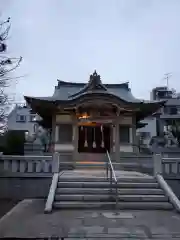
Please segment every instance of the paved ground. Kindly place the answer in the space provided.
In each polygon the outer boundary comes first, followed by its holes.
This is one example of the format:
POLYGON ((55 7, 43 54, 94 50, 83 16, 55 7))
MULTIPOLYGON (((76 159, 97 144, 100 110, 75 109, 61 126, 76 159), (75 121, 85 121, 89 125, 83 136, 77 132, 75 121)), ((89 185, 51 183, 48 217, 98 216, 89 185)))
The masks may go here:
MULTIPOLYGON (((88 178, 90 179, 94 177, 99 178, 105 178, 106 180, 106 171, 104 170, 95 170, 97 169, 91 170, 87 170, 83 169, 83 170, 64 171, 61 173, 61 177, 66 178, 84 178, 82 177, 88 178)), ((122 171, 118 170, 114 172, 116 173, 115 174, 118 179, 125 178, 146 178, 150 179, 155 178, 151 176, 146 174, 134 171, 122 171)))
POLYGON ((1 198, 0 200, 0 218, 14 207, 19 201, 15 201, 7 199, 2 200, 1 198))
POLYGON ((65 239, 117 239, 159 239, 163 240, 180 239, 180 216, 174 212, 170 211, 121 211, 116 214, 110 211, 76 211, 56 211, 51 214, 44 214, 43 211, 45 204, 43 200, 25 200, 21 202, 0 220, 0 238, 5 237, 27 238, 34 237, 39 238, 55 236, 62 237, 65 239))

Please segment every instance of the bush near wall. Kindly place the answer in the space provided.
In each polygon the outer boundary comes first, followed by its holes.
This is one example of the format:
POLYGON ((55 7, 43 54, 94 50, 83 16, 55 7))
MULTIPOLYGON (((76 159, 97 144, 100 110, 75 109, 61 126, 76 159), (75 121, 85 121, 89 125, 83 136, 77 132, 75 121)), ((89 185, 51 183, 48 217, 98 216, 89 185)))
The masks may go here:
POLYGON ((8 155, 24 155, 24 151, 25 135, 25 131, 19 130, 9 130, 5 135, 0 137, 0 152, 3 152, 3 154, 8 155))

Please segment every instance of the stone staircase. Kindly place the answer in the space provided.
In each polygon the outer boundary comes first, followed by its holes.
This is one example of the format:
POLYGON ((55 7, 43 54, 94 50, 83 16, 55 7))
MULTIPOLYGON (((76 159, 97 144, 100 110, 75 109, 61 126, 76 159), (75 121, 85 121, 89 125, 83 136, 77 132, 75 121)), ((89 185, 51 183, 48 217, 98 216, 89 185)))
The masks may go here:
POLYGON ((78 161, 75 162, 75 169, 87 169, 91 170, 94 169, 105 169, 106 165, 106 163, 107 159, 106 154, 93 154, 93 156, 89 153, 78 153, 78 161))
MULTIPOLYGON (((117 163, 115 160, 115 156, 111 153, 111 158, 113 161, 113 166, 115 170, 134 171, 145 173, 152 175, 153 173, 153 162, 152 155, 139 154, 139 155, 130 153, 126 154, 121 153, 120 155, 120 159, 117 163)), ((77 158, 78 159, 74 164, 74 169, 104 169, 106 168, 107 156, 106 154, 93 154, 93 156, 89 153, 78 153, 77 158)), ((64 167, 63 169, 69 169, 64 167)))
POLYGON ((170 210, 174 208, 165 195, 163 191, 159 186, 154 177, 147 176, 139 177, 135 177, 131 176, 125 177, 123 176, 118 178, 118 204, 116 207, 116 196, 115 183, 112 184, 112 189, 110 182, 103 177, 91 176, 91 177, 79 174, 78 176, 69 175, 69 177, 64 177, 62 173, 58 180, 57 186, 53 203, 53 208, 58 209, 117 209, 129 209, 134 210, 138 209, 155 210, 170 210))

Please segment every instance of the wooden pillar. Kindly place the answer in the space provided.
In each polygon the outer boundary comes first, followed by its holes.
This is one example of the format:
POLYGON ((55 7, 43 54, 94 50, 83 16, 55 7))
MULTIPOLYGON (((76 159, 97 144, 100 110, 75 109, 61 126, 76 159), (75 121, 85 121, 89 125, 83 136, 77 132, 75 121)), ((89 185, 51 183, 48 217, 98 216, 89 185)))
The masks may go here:
POLYGON ((59 140, 59 126, 57 124, 55 127, 55 142, 56 144, 59 140))
POLYGON ((138 144, 136 134, 136 118, 134 115, 132 118, 132 128, 131 126, 132 132, 132 140, 133 152, 137 152, 136 153, 139 151, 138 146, 138 144))
POLYGON ((56 143, 55 139, 56 125, 56 116, 55 113, 52 117, 52 125, 51 140, 51 146, 52 152, 55 146, 55 141, 56 143))
POLYGON ((115 137, 114 132, 115 132, 114 129, 114 125, 112 125, 114 124, 110 125, 110 135, 111 133, 110 138, 110 152, 113 157, 114 149, 114 141, 115 143, 114 135, 115 137))
POLYGON ((73 121, 73 136, 72 138, 74 150, 73 153, 73 160, 75 161, 79 160, 77 159, 78 155, 78 137, 79 133, 78 126, 78 122, 76 118, 74 118, 73 121))
POLYGON ((120 160, 120 143, 119 128, 119 122, 116 122, 115 127, 115 158, 116 162, 119 162, 120 160))
POLYGON ((132 146, 133 144, 133 126, 131 124, 129 127, 129 142, 132 146))

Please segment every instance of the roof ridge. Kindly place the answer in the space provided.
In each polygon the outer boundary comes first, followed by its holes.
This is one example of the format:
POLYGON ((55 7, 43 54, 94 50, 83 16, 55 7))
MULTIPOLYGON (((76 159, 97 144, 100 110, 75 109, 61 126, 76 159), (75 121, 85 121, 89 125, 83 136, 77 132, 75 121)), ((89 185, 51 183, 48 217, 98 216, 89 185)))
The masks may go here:
MULTIPOLYGON (((82 86, 82 87, 86 85, 87 85, 87 83, 81 82, 73 82, 61 80, 57 79, 58 83, 58 86, 56 87, 65 86, 82 86)), ((103 83, 104 86, 111 87, 116 87, 120 86, 118 87, 123 86, 129 88, 129 82, 124 82, 120 83, 103 83)))
POLYGON ((103 91, 107 91, 107 89, 102 82, 101 79, 100 75, 97 74, 96 69, 93 74, 91 74, 88 82, 84 87, 77 92, 71 95, 70 97, 75 97, 82 94, 86 93, 90 90, 91 91, 95 91, 99 90, 103 91))

